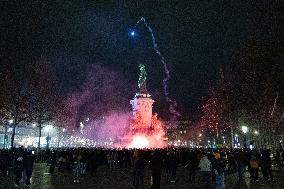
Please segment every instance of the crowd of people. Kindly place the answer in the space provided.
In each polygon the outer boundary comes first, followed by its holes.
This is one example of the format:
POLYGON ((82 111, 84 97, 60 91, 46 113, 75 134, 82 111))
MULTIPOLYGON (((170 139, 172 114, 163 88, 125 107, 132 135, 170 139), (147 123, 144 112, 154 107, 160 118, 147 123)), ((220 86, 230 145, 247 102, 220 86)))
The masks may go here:
POLYGON ((26 186, 30 185, 30 180, 32 175, 34 163, 34 155, 31 151, 25 150, 25 149, 21 147, 22 148, 16 148, 9 150, 1 150, 0 153, 0 173, 8 175, 14 175, 15 187, 18 188, 21 180, 23 181, 26 186))
MULTIPOLYGON (((119 169, 123 168, 132 170, 132 175, 133 187, 137 189, 144 188, 146 180, 145 175, 147 170, 151 170, 151 175, 150 184, 152 189, 160 189, 162 172, 163 170, 168 177, 166 178, 172 183, 176 183, 176 173, 179 166, 188 169, 188 182, 191 182, 197 175, 201 175, 202 184, 205 189, 210 188, 211 183, 215 183, 217 189, 225 188, 225 175, 235 172, 238 173, 238 178, 240 182, 245 181, 244 173, 247 169, 250 175, 251 182, 258 182, 259 178, 259 171, 261 171, 263 180, 266 182, 274 180, 272 169, 272 160, 275 161, 275 167, 280 170, 284 162, 284 154, 283 150, 277 150, 272 155, 270 150, 252 150, 230 149, 191 149, 187 148, 149 149, 136 149, 131 150, 125 149, 107 149, 99 148, 91 149, 85 148, 63 149, 42 150, 42 153, 38 154, 37 159, 46 162, 49 166, 50 175, 56 172, 64 172, 68 174, 72 174, 75 183, 79 182, 82 177, 87 174, 95 177, 98 173, 99 166, 105 166, 109 169, 119 169), (196 174, 199 170, 201 174, 196 174)), ((15 186, 18 187, 21 180, 25 185, 29 185, 33 170, 33 166, 36 153, 31 150, 26 150, 23 148, 15 148, 13 149, 0 151, 0 171, 5 174, 14 174, 15 186)))

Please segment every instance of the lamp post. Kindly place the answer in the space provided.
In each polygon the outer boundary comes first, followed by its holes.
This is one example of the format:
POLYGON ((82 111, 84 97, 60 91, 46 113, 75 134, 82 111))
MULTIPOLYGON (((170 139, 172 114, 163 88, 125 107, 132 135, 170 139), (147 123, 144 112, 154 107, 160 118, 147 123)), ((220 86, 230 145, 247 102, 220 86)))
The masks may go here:
MULTIPOLYGON (((3 143, 4 149, 5 149, 8 142, 7 128, 7 124, 5 124, 4 129, 4 139, 3 143)), ((14 121, 15 120, 11 119, 8 121, 9 125, 10 125, 14 123, 14 121)))
POLYGON ((4 136, 3 145, 3 149, 7 148, 6 147, 7 131, 7 125, 6 124, 2 127, 4 127, 4 136))
POLYGON ((7 132, 7 126, 5 123, 4 128, 4 138, 3 145, 3 149, 6 149, 6 145, 8 137, 7 132))
POLYGON ((51 138, 49 134, 49 133, 53 128, 53 126, 52 125, 48 125, 47 124, 46 129, 48 133, 47 137, 46 138, 47 146, 46 144, 46 149, 49 149, 49 145, 51 138))
POLYGON ((259 133, 259 131, 255 130, 254 133, 254 143, 257 148, 259 145, 258 137, 259 133))
POLYGON ((46 138, 47 146, 46 144, 46 149, 49 149, 49 143, 51 139, 50 135, 49 137, 49 132, 46 138))
POLYGON ((241 129, 244 134, 244 147, 246 150, 247 146, 247 141, 246 134, 248 131, 248 127, 246 126, 242 126, 241 129))

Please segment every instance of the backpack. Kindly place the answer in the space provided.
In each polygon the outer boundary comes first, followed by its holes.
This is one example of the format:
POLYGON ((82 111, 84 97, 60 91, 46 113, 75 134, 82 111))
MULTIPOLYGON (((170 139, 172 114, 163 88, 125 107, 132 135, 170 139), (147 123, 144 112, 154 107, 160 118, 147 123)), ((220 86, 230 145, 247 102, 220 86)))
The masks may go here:
POLYGON ((251 160, 250 163, 250 167, 254 169, 257 169, 258 167, 258 162, 255 160, 251 160))

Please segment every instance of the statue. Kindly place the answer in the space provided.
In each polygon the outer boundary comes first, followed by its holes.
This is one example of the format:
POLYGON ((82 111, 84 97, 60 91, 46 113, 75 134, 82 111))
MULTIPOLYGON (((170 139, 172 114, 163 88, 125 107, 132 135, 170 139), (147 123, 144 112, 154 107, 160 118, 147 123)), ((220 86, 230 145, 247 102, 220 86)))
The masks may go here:
POLYGON ((141 64, 139 66, 140 71, 138 83, 138 86, 140 90, 140 92, 147 93, 146 83, 147 75, 145 67, 145 65, 141 64))

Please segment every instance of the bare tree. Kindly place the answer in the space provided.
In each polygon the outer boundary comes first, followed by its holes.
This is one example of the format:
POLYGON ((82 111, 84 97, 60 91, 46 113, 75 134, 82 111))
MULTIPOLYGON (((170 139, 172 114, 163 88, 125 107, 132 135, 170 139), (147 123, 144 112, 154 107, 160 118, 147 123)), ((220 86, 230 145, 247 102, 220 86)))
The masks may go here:
POLYGON ((46 65, 37 63, 33 67, 31 73, 31 77, 29 89, 30 89, 29 96, 29 107, 30 121, 36 123, 39 130, 38 150, 40 150, 40 139, 42 135, 42 129, 46 123, 50 122, 55 118, 54 113, 56 110, 57 105, 59 100, 57 96, 56 81, 53 76, 49 69, 46 65))
POLYGON ((1 86, 0 95, 0 108, 1 118, 5 120, 10 120, 8 119, 14 120, 9 124, 11 124, 12 130, 11 143, 11 147, 14 147, 14 140, 17 127, 23 122, 27 120, 29 115, 28 112, 28 105, 27 100, 29 96, 28 91, 26 87, 28 83, 28 80, 25 76, 27 70, 19 66, 14 67, 7 67, 3 69, 0 78, 0 88, 1 86))

